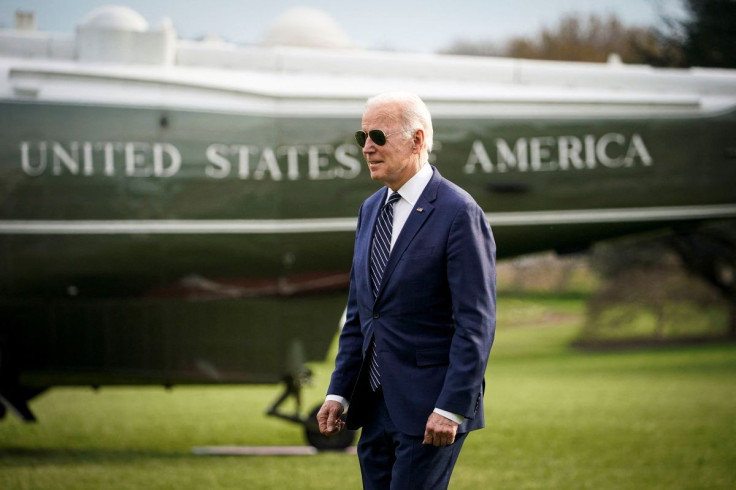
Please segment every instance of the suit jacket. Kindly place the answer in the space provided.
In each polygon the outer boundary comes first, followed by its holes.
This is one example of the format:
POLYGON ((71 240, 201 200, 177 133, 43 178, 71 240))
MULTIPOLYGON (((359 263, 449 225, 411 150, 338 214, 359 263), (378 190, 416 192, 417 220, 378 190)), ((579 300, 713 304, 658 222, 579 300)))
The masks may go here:
POLYGON ((484 426, 483 407, 484 375, 495 331, 495 243, 485 215, 469 194, 445 179, 433 168, 433 174, 406 222, 389 256, 378 295, 374 300, 369 277, 371 243, 379 211, 385 201, 387 189, 383 188, 367 199, 360 208, 350 282, 346 321, 340 336, 339 349, 328 393, 342 396, 351 401, 347 416, 347 427, 354 430, 363 425, 366 417, 364 399, 370 393, 365 358, 371 339, 375 337, 385 401, 391 418, 398 429, 409 435, 424 435, 427 419, 435 407, 466 417, 457 432, 467 432, 484 426))

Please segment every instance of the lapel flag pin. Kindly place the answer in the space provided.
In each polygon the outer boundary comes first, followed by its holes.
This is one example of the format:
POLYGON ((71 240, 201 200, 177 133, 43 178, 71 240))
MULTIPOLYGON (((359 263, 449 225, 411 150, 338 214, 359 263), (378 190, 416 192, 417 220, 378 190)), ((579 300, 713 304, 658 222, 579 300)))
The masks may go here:
POLYGON ((423 213, 423 209, 422 207, 418 207, 416 210, 421 213, 422 211, 423 213))

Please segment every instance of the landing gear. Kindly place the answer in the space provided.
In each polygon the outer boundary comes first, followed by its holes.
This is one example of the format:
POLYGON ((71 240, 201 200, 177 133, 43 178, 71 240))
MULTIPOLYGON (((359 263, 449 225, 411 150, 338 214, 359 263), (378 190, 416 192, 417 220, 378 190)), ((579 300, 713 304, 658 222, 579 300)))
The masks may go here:
POLYGON ((330 436, 322 435, 319 430, 316 416, 321 406, 316 406, 306 418, 300 415, 301 411, 301 387, 311 382, 311 371, 303 369, 296 375, 288 375, 284 377, 285 390, 277 399, 267 411, 267 414, 292 422, 300 424, 304 427, 306 440, 314 447, 319 450, 327 450, 338 451, 343 450, 352 445, 356 437, 356 431, 344 429, 337 434, 330 436), (284 413, 278 410, 284 402, 291 397, 295 398, 296 408, 293 414, 284 413))
POLYGON ((4 417, 7 410, 11 411, 12 413, 25 422, 36 422, 35 416, 28 406, 28 401, 45 391, 46 388, 39 388, 35 389, 25 388, 17 386, 2 385, 0 388, 0 420, 4 417))
POLYGON ((28 406, 28 401, 45 391, 46 387, 32 388, 21 386, 18 380, 19 376, 11 357, 0 345, 0 419, 4 418, 7 412, 9 411, 25 422, 36 422, 36 418, 28 406))

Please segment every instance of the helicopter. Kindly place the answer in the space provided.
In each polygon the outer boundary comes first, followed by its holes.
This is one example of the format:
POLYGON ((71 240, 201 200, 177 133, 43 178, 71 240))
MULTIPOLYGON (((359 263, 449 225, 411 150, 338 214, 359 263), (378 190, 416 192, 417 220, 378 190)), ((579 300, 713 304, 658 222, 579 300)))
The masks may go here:
POLYGON ((285 400, 298 397, 310 374, 304 364, 326 358, 346 302, 357 211, 363 199, 375 191, 354 138, 367 97, 391 89, 419 93, 434 115, 435 147, 429 159, 446 177, 467 190, 484 210, 497 240, 499 259, 545 250, 576 251, 610 238, 661 229, 697 231, 700 224, 734 220, 736 213, 736 70, 666 69, 618 63, 578 63, 280 46, 236 46, 220 42, 179 40, 170 23, 151 30, 138 12, 108 5, 89 13, 71 36, 9 29, 0 33, 0 367, 0 415, 8 411, 27 421, 36 420, 27 403, 52 386, 224 384, 284 384, 285 389, 266 413, 303 425, 309 443, 324 449, 349 446, 353 434, 337 439, 321 437, 311 417, 281 411, 285 400), (377 66, 383 75, 364 76, 365 64, 377 66))

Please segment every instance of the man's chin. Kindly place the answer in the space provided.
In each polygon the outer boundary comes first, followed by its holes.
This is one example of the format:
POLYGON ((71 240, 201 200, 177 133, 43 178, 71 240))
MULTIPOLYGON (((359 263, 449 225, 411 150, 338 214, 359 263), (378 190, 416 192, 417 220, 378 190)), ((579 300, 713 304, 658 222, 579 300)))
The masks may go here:
POLYGON ((371 170, 370 173, 370 177, 372 180, 381 182, 383 181, 385 176, 381 174, 382 173, 377 171, 375 172, 371 170))

